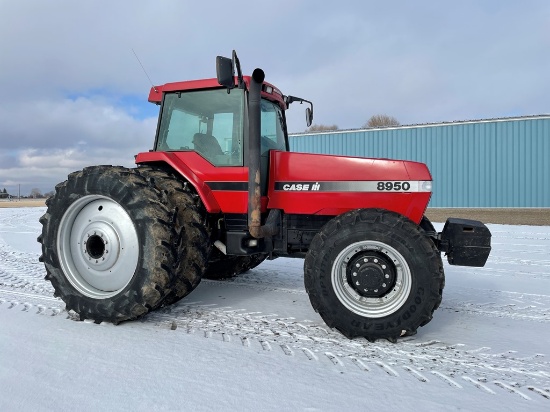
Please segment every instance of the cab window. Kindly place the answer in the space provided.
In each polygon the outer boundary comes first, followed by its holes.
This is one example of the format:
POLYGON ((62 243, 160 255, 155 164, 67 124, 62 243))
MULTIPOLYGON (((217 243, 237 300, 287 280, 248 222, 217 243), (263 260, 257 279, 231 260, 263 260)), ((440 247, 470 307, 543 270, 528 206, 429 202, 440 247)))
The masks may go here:
POLYGON ((225 89, 213 89, 209 90, 169 93, 165 94, 155 150, 160 151, 195 151, 216 166, 243 166, 243 155, 242 146, 244 94, 243 90, 233 90, 229 95, 225 89))

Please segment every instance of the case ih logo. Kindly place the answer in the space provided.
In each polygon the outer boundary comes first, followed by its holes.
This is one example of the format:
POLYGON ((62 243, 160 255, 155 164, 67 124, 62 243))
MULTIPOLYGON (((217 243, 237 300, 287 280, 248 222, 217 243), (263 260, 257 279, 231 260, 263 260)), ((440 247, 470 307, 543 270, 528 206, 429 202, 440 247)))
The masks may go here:
POLYGON ((317 182, 313 183, 276 183, 276 190, 280 190, 282 189, 277 186, 281 186, 283 191, 319 191, 321 185, 317 182))

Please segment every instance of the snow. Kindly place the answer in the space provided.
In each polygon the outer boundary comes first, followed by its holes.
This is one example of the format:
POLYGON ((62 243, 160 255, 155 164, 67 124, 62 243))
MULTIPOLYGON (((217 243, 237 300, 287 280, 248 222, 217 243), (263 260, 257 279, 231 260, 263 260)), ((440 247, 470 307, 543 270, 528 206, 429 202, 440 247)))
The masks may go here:
POLYGON ((44 267, 37 261, 40 251, 36 239, 41 227, 38 221, 45 208, 0 209, 0 411, 31 410, 195 410, 279 411, 284 410, 329 411, 399 410, 550 411, 550 349, 550 227, 491 225, 493 250, 485 268, 446 267, 446 284, 443 300, 432 321, 411 337, 400 339, 397 344, 381 341, 349 340, 327 327, 311 307, 303 286, 302 260, 282 259, 267 262, 230 282, 203 281, 193 293, 176 305, 151 313, 141 320, 117 326, 74 321, 45 279, 44 267))

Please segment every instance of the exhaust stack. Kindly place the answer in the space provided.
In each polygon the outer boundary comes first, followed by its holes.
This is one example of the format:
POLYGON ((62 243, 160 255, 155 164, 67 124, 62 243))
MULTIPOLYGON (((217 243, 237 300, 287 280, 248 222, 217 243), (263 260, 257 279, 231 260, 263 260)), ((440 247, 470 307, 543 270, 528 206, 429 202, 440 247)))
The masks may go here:
MULTIPOLYGON (((261 92, 265 74, 262 69, 257 68, 252 72, 249 91, 249 170, 248 193, 248 225, 250 234, 255 238, 271 237, 279 232, 278 224, 280 217, 280 210, 271 210, 264 226, 261 225, 261 174, 260 170, 261 160, 261 92)), ((233 51, 233 57, 230 59, 220 56, 216 58, 217 80, 220 85, 227 87, 228 93, 235 87, 235 78, 234 68, 237 67, 237 77, 239 88, 246 88, 243 80, 239 61, 235 51, 233 51)))
POLYGON ((249 97, 249 170, 248 193, 248 225, 250 234, 255 238, 259 238, 270 237, 278 233, 278 222, 281 211, 272 209, 264 226, 261 225, 261 174, 260 170, 261 156, 261 91, 263 82, 265 78, 265 72, 261 69, 257 68, 253 71, 250 84, 249 97))
POLYGON ((254 70, 250 84, 249 97, 249 170, 248 193, 248 219, 249 231, 253 237, 257 238, 264 237, 260 235, 261 222, 261 193, 260 184, 261 180, 260 167, 260 160, 261 142, 260 138, 261 130, 261 88, 266 75, 260 68, 254 70))

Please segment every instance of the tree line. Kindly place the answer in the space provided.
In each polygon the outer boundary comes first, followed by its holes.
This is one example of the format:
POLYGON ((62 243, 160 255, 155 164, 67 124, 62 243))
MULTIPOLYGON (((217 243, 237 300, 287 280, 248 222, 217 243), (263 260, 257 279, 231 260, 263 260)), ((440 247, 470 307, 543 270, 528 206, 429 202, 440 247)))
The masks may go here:
MULTIPOLYGON (((377 114, 370 117, 366 123, 362 125, 362 128, 376 128, 383 127, 400 126, 400 123, 395 117, 384 114, 377 114)), ((340 130, 336 124, 330 125, 318 125, 314 124, 305 131, 308 132, 322 132, 333 131, 340 130)))
MULTIPOLYGON (((23 198, 30 198, 39 199, 46 198, 50 197, 54 195, 54 191, 51 191, 44 193, 39 189, 37 188, 33 188, 28 196, 20 196, 23 198)), ((0 199, 6 199, 19 197, 17 195, 13 195, 8 192, 6 188, 3 188, 0 192, 0 199)))

